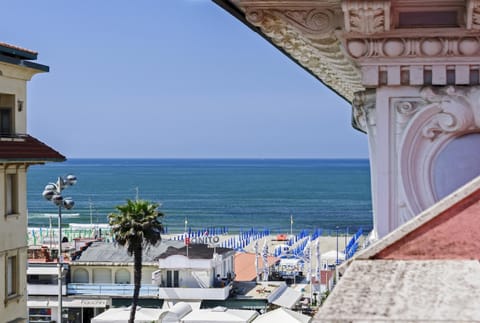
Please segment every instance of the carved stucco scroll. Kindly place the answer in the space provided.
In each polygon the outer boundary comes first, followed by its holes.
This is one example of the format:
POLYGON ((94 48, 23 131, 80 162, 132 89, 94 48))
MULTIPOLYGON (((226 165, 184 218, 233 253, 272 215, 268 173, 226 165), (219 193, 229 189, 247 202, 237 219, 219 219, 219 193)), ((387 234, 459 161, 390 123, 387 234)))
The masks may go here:
POLYGON ((340 7, 324 7, 321 2, 314 2, 309 6, 287 6, 283 7, 279 5, 274 7, 262 6, 263 1, 240 1, 240 5, 244 11, 246 19, 255 26, 259 27, 264 35, 270 38, 273 43, 282 48, 294 59, 329 86, 350 101, 354 99, 354 93, 362 90, 360 71, 353 61, 343 53, 341 44, 335 32, 342 25, 340 7), (322 6, 314 6, 319 4, 322 6))
POLYGON ((432 205, 438 200, 434 183, 434 167, 436 158, 449 142, 462 135, 480 131, 480 86, 468 88, 449 86, 447 87, 425 87, 420 92, 420 97, 415 100, 407 99, 397 100, 397 126, 399 138, 398 148, 399 158, 399 176, 403 193, 401 199, 405 201, 409 216, 402 216, 401 223, 432 205), (401 106, 402 111, 398 110, 401 106))
POLYGON ((354 127, 366 133, 372 130, 376 124, 375 111, 375 103, 376 98, 374 90, 367 90, 365 91, 357 92, 352 103, 352 123, 354 127))
POLYGON ((467 15, 466 19, 467 23, 467 29, 480 29, 480 1, 478 0, 467 0, 467 15))
POLYGON ((390 30, 390 1, 382 0, 347 0, 343 2, 342 7, 344 13, 345 25, 345 32, 355 32, 369 34, 386 31, 390 30))

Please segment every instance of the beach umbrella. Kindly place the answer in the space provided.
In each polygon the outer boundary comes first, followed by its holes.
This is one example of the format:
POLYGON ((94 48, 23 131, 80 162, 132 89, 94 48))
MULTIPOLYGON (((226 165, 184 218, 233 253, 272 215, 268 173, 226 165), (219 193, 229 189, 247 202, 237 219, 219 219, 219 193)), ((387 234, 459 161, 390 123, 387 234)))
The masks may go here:
POLYGON ((269 272, 268 259, 268 248, 267 239, 265 239, 262 251, 263 263, 263 281, 268 281, 269 272))

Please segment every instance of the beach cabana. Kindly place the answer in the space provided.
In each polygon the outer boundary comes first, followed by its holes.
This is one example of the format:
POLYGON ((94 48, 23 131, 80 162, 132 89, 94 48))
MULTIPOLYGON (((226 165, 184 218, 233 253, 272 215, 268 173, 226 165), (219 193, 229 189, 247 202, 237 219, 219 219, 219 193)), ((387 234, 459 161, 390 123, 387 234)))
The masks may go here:
MULTIPOLYGON (((130 315, 130 307, 122 308, 113 308, 106 311, 93 318, 90 323, 128 323, 130 315)), ((160 316, 164 310, 151 308, 144 308, 138 306, 135 317, 135 323, 156 323, 160 322, 160 316)))
POLYGON ((257 317, 254 321, 254 323, 269 323, 273 322, 290 323, 308 323, 312 321, 312 317, 303 314, 284 308, 278 308, 278 309, 271 311, 257 317))
POLYGON ((186 316, 182 320, 183 323, 231 323, 229 322, 247 323, 251 322, 258 316, 258 312, 251 310, 242 310, 228 309, 225 307, 220 306, 210 309, 203 309, 191 312, 186 316))

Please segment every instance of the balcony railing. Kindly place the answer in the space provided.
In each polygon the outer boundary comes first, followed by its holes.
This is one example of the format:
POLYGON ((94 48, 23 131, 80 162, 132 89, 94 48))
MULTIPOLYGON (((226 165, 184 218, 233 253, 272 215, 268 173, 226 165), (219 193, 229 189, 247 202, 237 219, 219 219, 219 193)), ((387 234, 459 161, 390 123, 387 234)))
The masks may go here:
POLYGON ((158 292, 159 298, 163 299, 188 300, 224 300, 228 298, 232 285, 228 284, 227 286, 220 288, 200 288, 177 287, 164 287, 160 286, 158 292))
MULTIPOLYGON (((58 295, 59 288, 57 284, 29 284, 31 283, 27 284, 27 289, 28 295, 58 295)), ((66 296, 66 287, 63 283, 62 288, 62 294, 66 296)))
MULTIPOLYGON (((68 295, 90 295, 113 296, 133 296, 134 284, 91 284, 69 283, 67 289, 68 295)), ((158 296, 159 287, 155 285, 142 285, 140 289, 140 296, 158 296)))

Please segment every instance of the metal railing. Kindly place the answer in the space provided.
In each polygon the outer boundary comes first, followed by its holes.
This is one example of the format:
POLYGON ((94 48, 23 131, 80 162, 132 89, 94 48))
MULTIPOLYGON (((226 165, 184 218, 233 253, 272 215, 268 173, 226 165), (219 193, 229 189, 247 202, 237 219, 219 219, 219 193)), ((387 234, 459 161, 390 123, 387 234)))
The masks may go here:
MULTIPOLYGON (((91 295, 114 296, 129 296, 133 295, 134 285, 132 284, 95 284, 69 283, 67 289, 67 293, 70 295, 91 295)), ((143 284, 140 289, 140 296, 158 296, 159 287, 155 285, 149 285, 143 284)))

